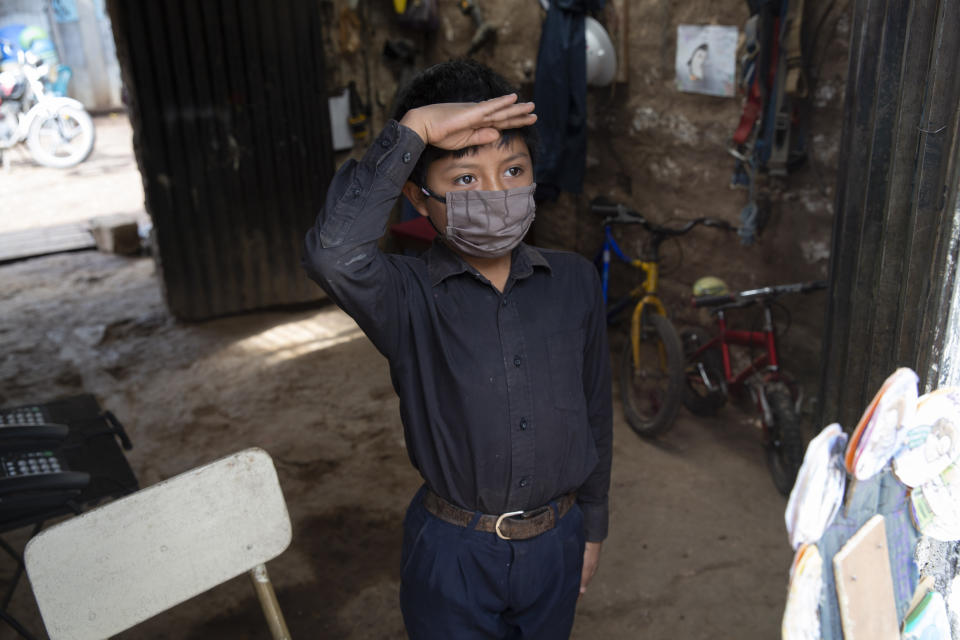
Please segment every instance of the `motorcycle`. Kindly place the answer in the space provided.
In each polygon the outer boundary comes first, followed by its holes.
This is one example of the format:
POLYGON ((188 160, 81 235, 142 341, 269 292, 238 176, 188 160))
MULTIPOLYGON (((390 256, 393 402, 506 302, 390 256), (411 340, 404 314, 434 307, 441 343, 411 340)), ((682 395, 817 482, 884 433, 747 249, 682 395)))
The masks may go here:
MULTIPOLYGON (((68 168, 83 162, 90 154, 94 146, 95 131, 92 119, 80 102, 71 98, 53 95, 44 82, 50 68, 37 55, 17 49, 17 66, 0 71, 0 154, 19 143, 25 142, 34 160, 45 167, 68 168)), ((8 53, 14 47, 10 43, 0 42, 8 53)))

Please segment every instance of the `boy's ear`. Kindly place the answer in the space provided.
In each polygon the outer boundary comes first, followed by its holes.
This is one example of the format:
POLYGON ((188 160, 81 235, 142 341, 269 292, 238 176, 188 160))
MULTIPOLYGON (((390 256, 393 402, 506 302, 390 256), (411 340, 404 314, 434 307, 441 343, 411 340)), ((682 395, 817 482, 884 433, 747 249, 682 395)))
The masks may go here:
POLYGON ((421 216, 429 216, 426 207, 426 197, 415 183, 411 181, 407 181, 402 188, 402 193, 421 216))

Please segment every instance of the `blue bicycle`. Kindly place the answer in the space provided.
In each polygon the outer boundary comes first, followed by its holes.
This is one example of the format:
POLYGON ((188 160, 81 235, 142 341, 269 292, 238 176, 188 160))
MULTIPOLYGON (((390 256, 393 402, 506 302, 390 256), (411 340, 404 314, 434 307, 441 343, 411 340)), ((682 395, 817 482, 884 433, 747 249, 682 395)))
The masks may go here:
POLYGON ((677 332, 668 317, 665 307, 657 295, 659 280, 660 246, 666 239, 683 235, 700 225, 736 232, 736 228, 723 220, 703 218, 687 221, 682 227, 670 228, 650 222, 639 213, 623 205, 603 199, 596 199, 591 202, 591 211, 603 216, 604 240, 595 260, 601 275, 604 298, 608 305, 608 324, 621 312, 632 305, 629 336, 619 361, 619 382, 625 417, 631 428, 640 436, 651 437, 662 434, 672 426, 681 405, 685 380, 683 347, 677 332), (626 295, 614 302, 609 302, 609 284, 611 263, 614 256, 620 261, 645 273, 643 281, 626 295), (648 240, 643 247, 639 258, 629 258, 616 242, 611 228, 619 224, 641 226, 648 234, 648 240))

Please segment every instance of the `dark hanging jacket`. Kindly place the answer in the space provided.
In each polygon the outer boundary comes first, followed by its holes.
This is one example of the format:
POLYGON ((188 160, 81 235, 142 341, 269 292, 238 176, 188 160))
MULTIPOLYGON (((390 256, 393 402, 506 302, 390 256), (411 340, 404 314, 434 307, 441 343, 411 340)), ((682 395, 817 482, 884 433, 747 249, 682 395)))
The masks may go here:
POLYGON ((538 117, 537 126, 541 147, 535 174, 538 200, 552 200, 563 190, 575 193, 581 192, 585 170, 586 146, 586 46, 584 18, 587 11, 601 11, 606 0, 552 0, 542 28, 534 90, 534 100, 538 117))

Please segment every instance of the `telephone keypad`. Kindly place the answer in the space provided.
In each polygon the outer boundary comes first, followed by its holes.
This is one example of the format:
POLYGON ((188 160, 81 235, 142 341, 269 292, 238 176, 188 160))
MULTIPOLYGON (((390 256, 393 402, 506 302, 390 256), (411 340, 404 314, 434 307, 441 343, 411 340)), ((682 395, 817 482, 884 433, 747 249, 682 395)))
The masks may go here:
POLYGON ((22 407, 12 410, 7 410, 0 412, 0 426, 13 425, 24 425, 41 424, 48 421, 41 407, 34 406, 22 407))
POLYGON ((4 476, 8 477, 54 473, 65 471, 60 461, 52 451, 38 451, 34 452, 13 453, 0 456, 0 466, 4 476))

